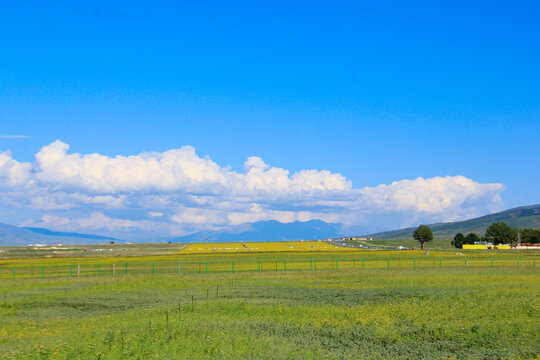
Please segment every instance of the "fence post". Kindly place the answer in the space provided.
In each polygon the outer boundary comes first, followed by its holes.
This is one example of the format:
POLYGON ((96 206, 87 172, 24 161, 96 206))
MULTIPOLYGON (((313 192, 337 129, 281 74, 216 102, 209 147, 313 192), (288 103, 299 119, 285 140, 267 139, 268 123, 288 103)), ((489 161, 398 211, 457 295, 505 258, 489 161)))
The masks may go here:
POLYGON ((338 262, 338 258, 336 256, 336 271, 339 270, 338 262))
POLYGON ((80 277, 80 264, 78 264, 77 267, 77 277, 80 277))
POLYGON ((98 264, 98 276, 100 276, 100 265, 98 262, 97 266, 98 264))
POLYGON ((465 258, 465 265, 467 268, 468 264, 468 260, 466 256, 465 258))
POLYGON ((284 259, 284 271, 286 272, 287 271, 286 264, 286 259, 284 259))
POLYGON ((152 263, 152 271, 153 275, 155 272, 155 265, 156 264, 152 263))
POLYGON ((181 262, 179 262, 179 273, 183 272, 181 270, 181 262))
POLYGON ((414 256, 413 258, 413 269, 415 270, 416 269, 415 258, 414 256))
POLYGON ((234 273, 234 261, 232 261, 232 273, 234 273))
POLYGON ((390 269, 390 260, 389 256, 387 260, 388 262, 388 269, 390 269))
POLYGON ((73 266, 74 265, 70 264, 70 277, 73 277, 73 266))
POLYGON ((439 267, 442 268, 442 257, 440 257, 439 260, 439 267))
POLYGON ((362 258, 362 269, 364 269, 364 258, 362 258))
POLYGON ((205 268, 207 274, 208 272, 208 262, 206 262, 206 270, 205 268))
POLYGON ((311 257, 310 262, 310 269, 312 272, 313 268, 313 260, 311 257))
POLYGON ((259 258, 258 263, 258 271, 261 272, 261 261, 259 258))
POLYGON ((46 266, 42 265, 42 279, 44 279, 45 275, 45 267, 46 266))
POLYGON ((112 271, 114 277, 115 274, 115 264, 112 264, 112 271))

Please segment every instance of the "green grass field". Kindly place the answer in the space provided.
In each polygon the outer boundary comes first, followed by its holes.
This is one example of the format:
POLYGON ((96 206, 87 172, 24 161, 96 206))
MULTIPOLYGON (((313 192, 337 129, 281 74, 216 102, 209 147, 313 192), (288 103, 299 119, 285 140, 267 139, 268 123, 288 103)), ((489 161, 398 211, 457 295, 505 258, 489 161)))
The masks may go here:
POLYGON ((114 277, 109 270, 112 263, 119 263, 117 257, 88 258, 4 259, 1 266, 10 270, 13 265, 39 268, 45 260, 50 267, 59 266, 64 272, 49 277, 0 279, 0 359, 370 359, 390 358, 509 359, 536 359, 540 357, 540 280, 535 262, 536 254, 521 255, 519 264, 513 252, 469 252, 469 266, 453 252, 434 252, 428 257, 419 252, 360 251, 355 253, 329 254, 288 253, 199 255, 183 256, 168 254, 129 258, 129 263, 149 264, 181 261, 214 266, 216 271, 200 272, 195 264, 191 272, 151 271, 149 267, 125 275, 119 271, 114 277), (100 274, 89 272, 73 278, 66 271, 68 264, 83 261, 90 267, 100 262, 107 271, 100 274), (283 265, 284 258, 292 268, 286 270, 269 268, 258 271, 257 262, 283 265), (308 258, 322 264, 328 260, 329 268, 308 269, 308 258), (233 260, 241 264, 233 274, 228 267, 233 260), (373 266, 360 267, 359 257, 373 266), (415 268, 409 260, 414 257, 419 259, 415 268), (340 258, 337 270, 334 261, 340 258), (491 268, 491 256, 496 266, 491 268))

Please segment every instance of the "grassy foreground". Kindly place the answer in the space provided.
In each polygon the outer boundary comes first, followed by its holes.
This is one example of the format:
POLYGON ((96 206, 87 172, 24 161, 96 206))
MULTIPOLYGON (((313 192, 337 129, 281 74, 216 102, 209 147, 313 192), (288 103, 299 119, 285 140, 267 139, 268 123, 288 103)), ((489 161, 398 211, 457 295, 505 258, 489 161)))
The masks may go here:
POLYGON ((349 269, 331 271, 262 272, 191 274, 144 274, 132 276, 2 280, 0 295, 0 359, 321 359, 410 358, 534 359, 540 357, 540 311, 538 303, 540 282, 536 267, 508 268, 389 269, 349 269))

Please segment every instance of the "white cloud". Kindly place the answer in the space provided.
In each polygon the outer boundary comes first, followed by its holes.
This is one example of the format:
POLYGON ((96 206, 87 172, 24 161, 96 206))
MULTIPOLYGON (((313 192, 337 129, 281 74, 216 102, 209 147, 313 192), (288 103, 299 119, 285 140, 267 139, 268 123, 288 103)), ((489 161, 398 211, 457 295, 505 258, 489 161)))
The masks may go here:
POLYGON ((136 155, 111 157, 98 154, 68 153, 69 145, 56 140, 39 151, 33 164, 16 161, 8 152, 0 153, 0 200, 6 207, 39 209, 44 215, 41 221, 56 229, 77 231, 77 227, 91 230, 130 231, 137 229, 151 233, 167 231, 176 234, 202 229, 213 229, 245 222, 273 219, 285 222, 299 220, 321 219, 325 221, 352 224, 367 224, 374 221, 372 214, 393 216, 400 219, 399 225, 413 225, 417 221, 449 221, 482 214, 499 208, 501 204, 500 194, 505 186, 496 183, 482 184, 462 176, 451 176, 402 180, 374 187, 354 188, 352 182, 340 174, 322 170, 303 170, 293 173, 285 169, 270 166, 257 156, 249 157, 244 164, 244 172, 239 172, 220 166, 208 157, 199 157, 191 146, 161 152, 146 152, 136 155), (138 220, 128 220, 104 214, 127 210, 138 214, 138 220), (64 212, 59 217, 50 212, 64 212))
POLYGON ((24 135, 0 135, 0 138, 9 139, 23 139, 30 138, 30 136, 24 135))
POLYGON ((80 191, 97 194, 140 193, 163 193, 178 192, 186 194, 207 194, 233 196, 259 196, 271 199, 293 196, 298 197, 310 197, 315 192, 338 191, 350 191, 353 185, 340 174, 333 174, 327 171, 304 170, 289 176, 289 170, 267 166, 259 157, 249 157, 245 164, 245 174, 234 172, 213 162, 209 157, 202 158, 197 155, 194 148, 189 146, 163 152, 142 153, 138 155, 109 157, 97 154, 68 154, 69 145, 58 141, 42 148, 36 155, 36 170, 34 174, 36 179, 54 189, 71 192, 80 191))
POLYGON ((12 158, 11 153, 7 152, 0 152, 0 187, 12 187, 26 185, 30 180, 30 176, 31 164, 27 163, 22 163, 17 161, 12 158))
POLYGON ((188 193, 207 192, 212 193, 215 186, 225 185, 227 171, 222 169, 208 158, 200 158, 195 153, 195 149, 189 146, 160 153, 144 153, 134 156, 117 156, 113 158, 97 154, 80 155, 76 153, 67 155, 68 145, 57 141, 42 148, 40 152, 36 154, 36 178, 42 182, 61 190, 72 191, 76 190, 102 194, 113 194, 123 192, 163 192, 180 191, 188 193))
POLYGON ((360 204, 364 203, 381 210, 394 211, 411 211, 429 213, 441 213, 453 210, 467 203, 482 203, 487 205, 500 203, 501 199, 499 195, 504 188, 503 184, 481 184, 463 176, 447 176, 425 179, 420 177, 413 180, 403 180, 394 182, 389 185, 382 185, 360 189, 362 196, 360 204))

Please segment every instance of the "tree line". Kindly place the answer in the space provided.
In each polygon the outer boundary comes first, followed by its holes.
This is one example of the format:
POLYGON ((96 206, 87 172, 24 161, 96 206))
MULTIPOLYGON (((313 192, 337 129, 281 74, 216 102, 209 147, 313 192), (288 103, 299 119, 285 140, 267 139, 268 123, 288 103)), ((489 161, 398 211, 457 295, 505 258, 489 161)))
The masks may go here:
MULTIPOLYGON (((504 222, 500 221, 494 223, 487 228, 484 236, 480 237, 475 233, 469 233, 466 236, 460 232, 455 235, 451 244, 457 248, 461 248, 465 244, 473 244, 476 242, 489 242, 495 245, 500 244, 516 244, 518 241, 518 235, 521 239, 521 243, 529 243, 536 244, 540 243, 540 228, 538 229, 527 228, 523 229, 513 228, 504 222)), ((414 232, 413 238, 420 242, 422 250, 424 247, 424 243, 432 241, 434 237, 432 231, 429 226, 421 224, 414 232)))
POLYGON ((473 244, 480 241, 493 243, 494 245, 501 244, 517 244, 519 235, 522 243, 540 243, 540 229, 535 229, 527 228, 523 229, 513 228, 504 222, 500 221, 494 223, 487 228, 484 236, 481 237, 474 233, 468 233, 466 236, 459 231, 453 238, 452 245, 459 249, 465 244, 473 244))

